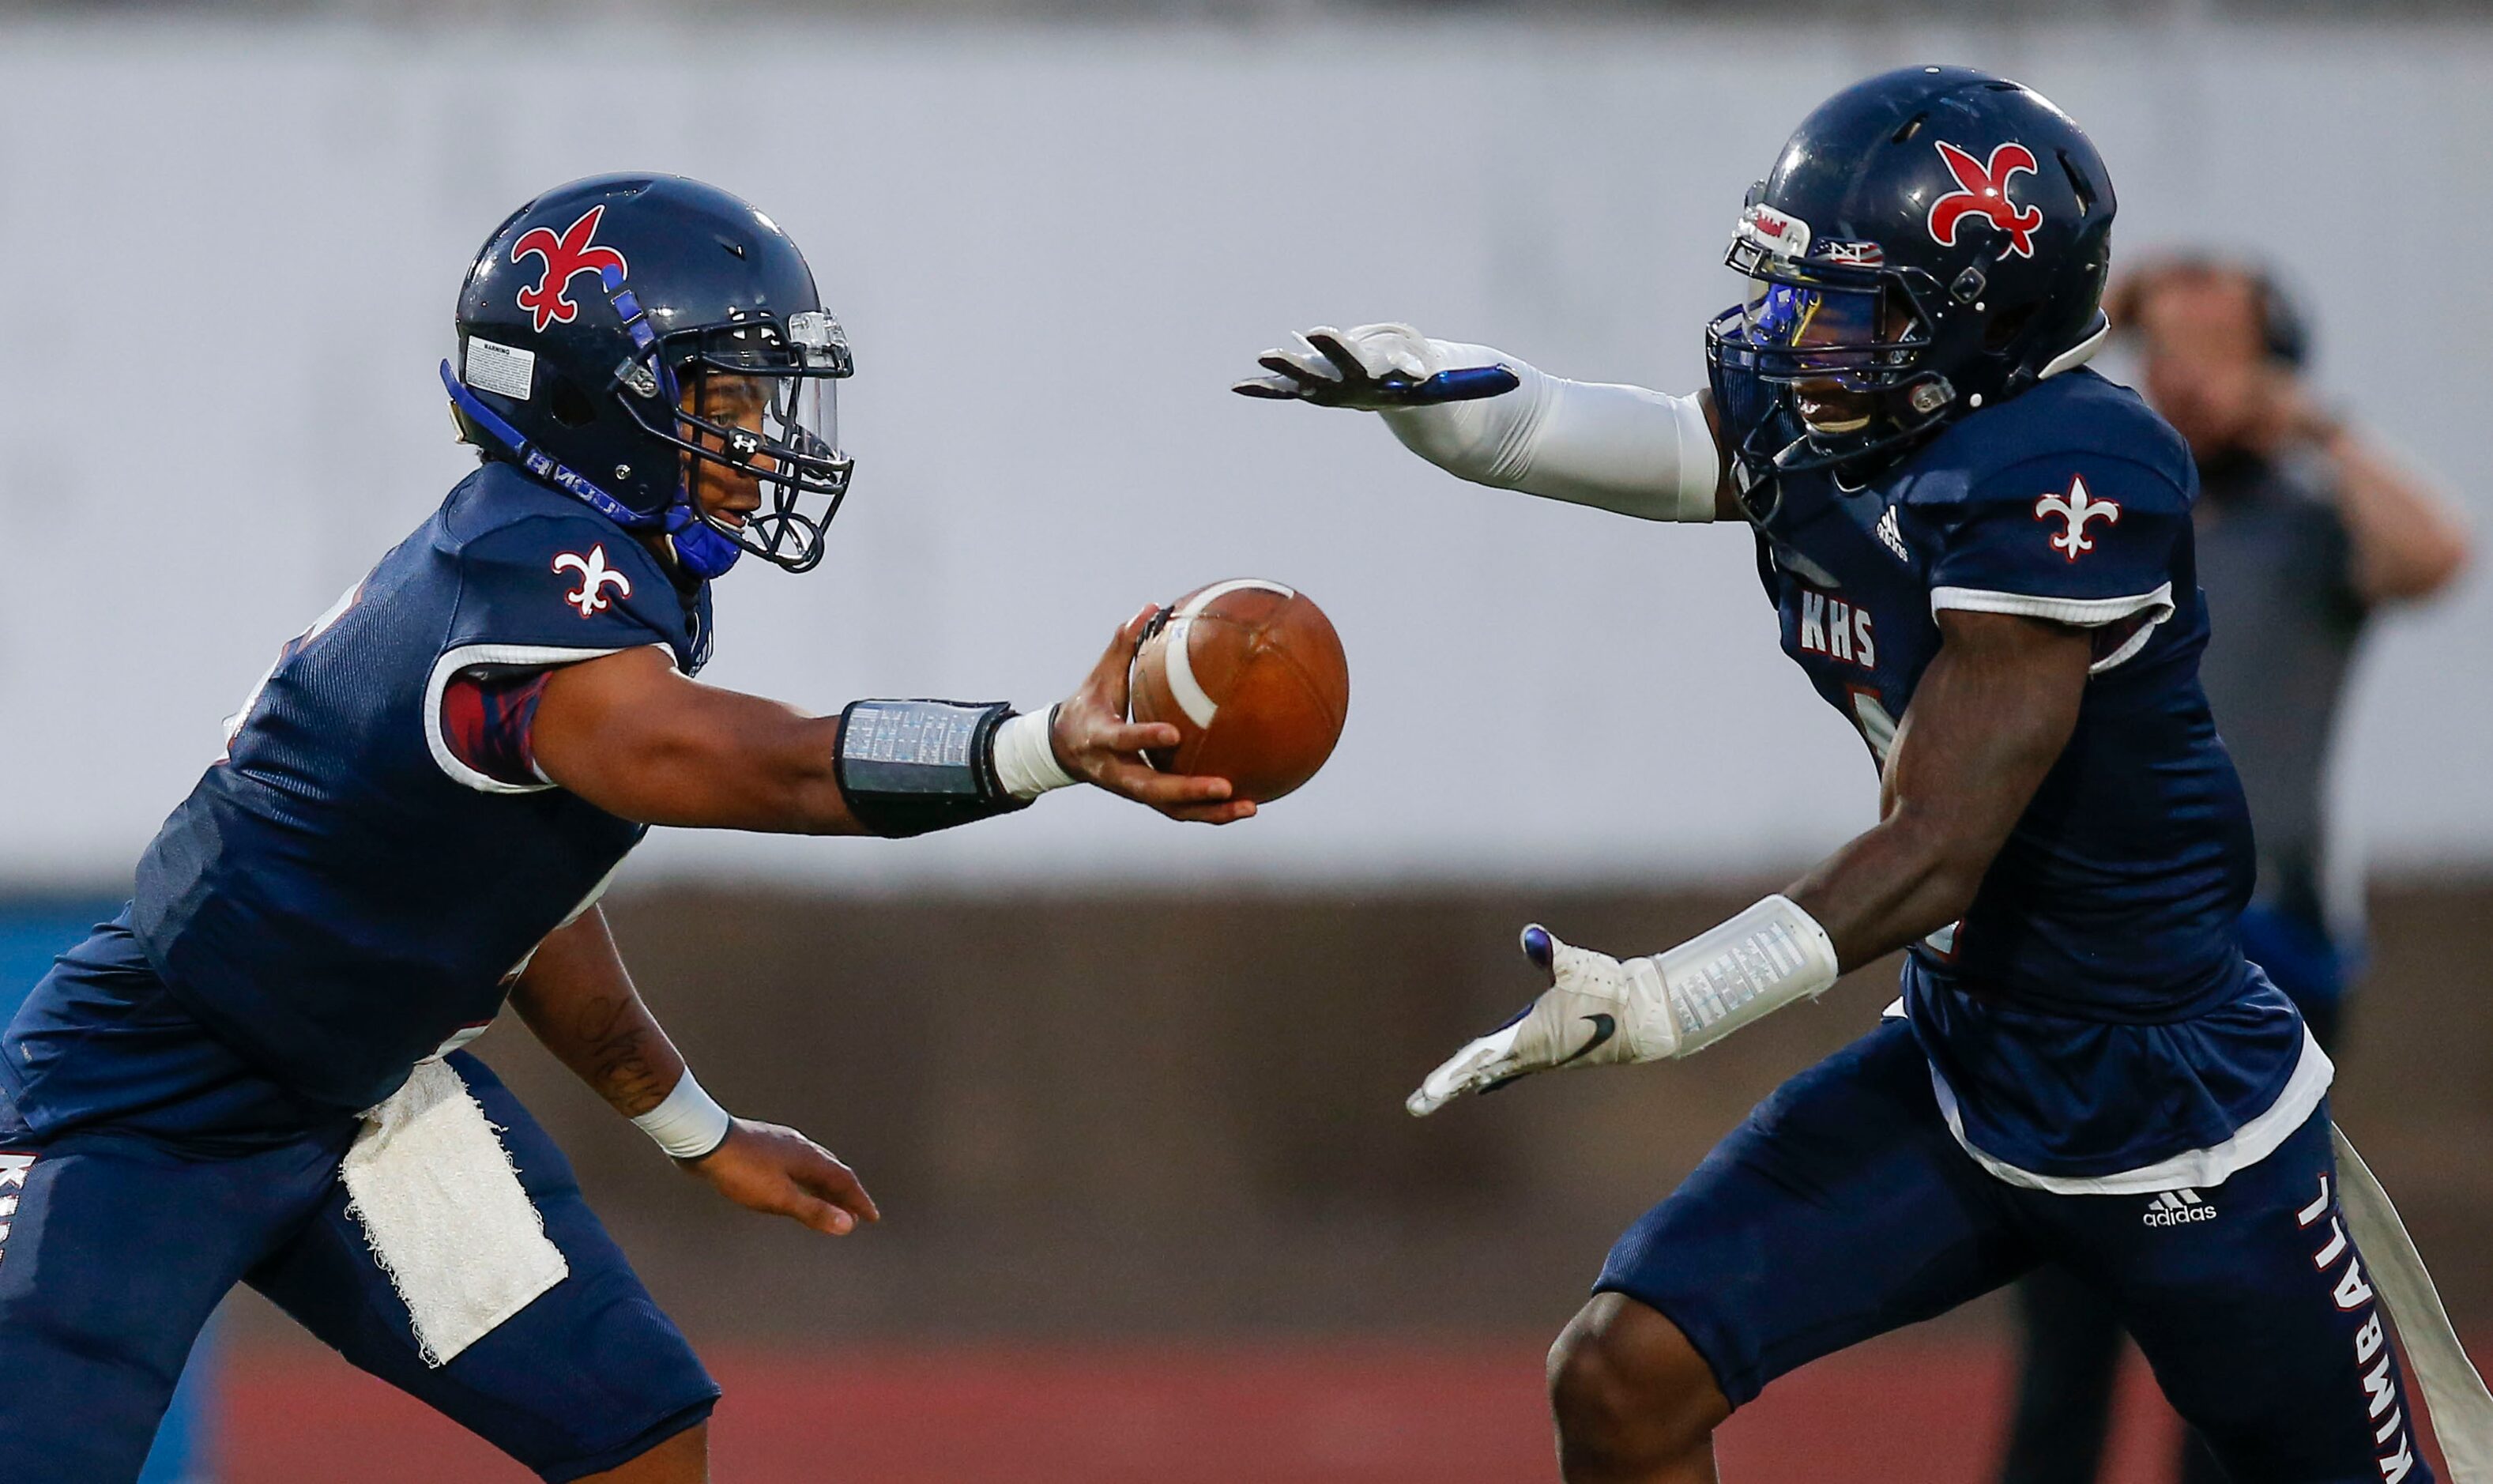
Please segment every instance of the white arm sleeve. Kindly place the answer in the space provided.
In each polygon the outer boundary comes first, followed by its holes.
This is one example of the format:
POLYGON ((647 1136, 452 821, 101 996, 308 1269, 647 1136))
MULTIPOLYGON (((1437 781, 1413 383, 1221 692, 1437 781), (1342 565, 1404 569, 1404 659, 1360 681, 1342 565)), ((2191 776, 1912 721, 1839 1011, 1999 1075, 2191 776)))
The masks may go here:
POLYGON ((1467 480, 1657 521, 1713 521, 1721 459, 1697 397, 1675 397, 1626 384, 1578 382, 1547 376, 1521 360, 1487 348, 1435 342, 1430 358, 1448 366, 1506 365, 1520 379, 1517 389, 1493 398, 1383 411, 1381 415, 1397 438, 1417 455, 1467 480))
POLYGON ((1831 938, 1810 914, 1782 894, 1772 894, 1712 929, 1647 960, 1658 969, 1674 1034, 1666 1055, 1686 1056, 1797 1000, 1817 998, 1834 984, 1842 971, 1831 938))

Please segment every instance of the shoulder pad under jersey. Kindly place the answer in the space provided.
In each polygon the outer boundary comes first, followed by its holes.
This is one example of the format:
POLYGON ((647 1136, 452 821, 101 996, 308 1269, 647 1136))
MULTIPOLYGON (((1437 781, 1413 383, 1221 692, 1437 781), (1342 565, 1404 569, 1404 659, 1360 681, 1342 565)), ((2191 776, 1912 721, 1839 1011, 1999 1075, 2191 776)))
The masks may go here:
POLYGON ((2043 381, 2010 401, 1959 421, 1899 470, 1899 500, 1917 506, 1935 507, 1973 500, 2015 502, 2036 497, 2024 488, 2036 477, 2034 467, 2060 464, 2080 467, 2128 466, 2124 494, 2132 501, 2173 511, 2186 511, 2197 488, 2196 469, 2185 443, 2135 392, 2082 368, 2043 381))
POLYGON ((444 513, 440 557, 455 567, 461 592, 442 651, 489 649, 503 652, 475 655, 468 663, 556 663, 645 645, 665 644, 688 671, 693 640, 684 600, 659 561, 637 538, 593 512, 500 465, 488 465, 455 493, 444 513))

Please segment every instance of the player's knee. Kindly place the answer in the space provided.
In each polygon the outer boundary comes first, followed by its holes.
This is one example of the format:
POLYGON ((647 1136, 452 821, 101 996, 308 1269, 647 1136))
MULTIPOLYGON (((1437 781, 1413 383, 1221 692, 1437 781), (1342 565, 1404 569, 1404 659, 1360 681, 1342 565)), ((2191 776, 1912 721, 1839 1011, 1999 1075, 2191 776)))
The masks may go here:
POLYGON ((1553 1346, 1548 1358, 1547 1378, 1563 1466, 1569 1479, 1592 1479, 1651 1469, 1700 1450, 1729 1408, 1707 1365, 1671 1321, 1653 1309, 1616 1293, 1603 1293, 1584 1306, 1553 1346))

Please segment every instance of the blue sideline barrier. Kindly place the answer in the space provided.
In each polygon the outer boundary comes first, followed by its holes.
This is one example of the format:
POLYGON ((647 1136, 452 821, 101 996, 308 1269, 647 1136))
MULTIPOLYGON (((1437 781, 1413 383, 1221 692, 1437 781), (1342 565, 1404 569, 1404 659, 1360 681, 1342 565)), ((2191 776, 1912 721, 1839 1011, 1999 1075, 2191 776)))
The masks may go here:
MULTIPOLYGON (((73 898, 0 899, 0 1022, 13 1015, 21 1000, 48 968, 53 956, 83 938, 91 924, 114 916, 121 904, 116 900, 73 898)), ((215 1344, 213 1330, 195 1348, 140 1478, 140 1484, 210 1484, 211 1432, 215 1393, 215 1344)))

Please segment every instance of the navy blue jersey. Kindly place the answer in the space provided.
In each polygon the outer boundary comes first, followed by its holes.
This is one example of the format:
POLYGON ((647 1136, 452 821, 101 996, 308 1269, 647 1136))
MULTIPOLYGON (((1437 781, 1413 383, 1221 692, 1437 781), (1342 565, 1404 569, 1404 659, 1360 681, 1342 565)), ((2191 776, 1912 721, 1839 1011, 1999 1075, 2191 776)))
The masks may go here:
MULTIPOLYGON (((1991 867, 1964 920, 1909 951, 1906 1004, 1938 1075, 1941 1098, 1970 1147, 2007 1167, 2068 1180, 2113 1175, 2226 1143, 2279 1099, 2300 1065, 2301 1029, 2292 1008, 2243 961, 2234 924, 2250 893, 2254 859, 2245 799, 2196 676, 2208 621, 2196 578, 2190 512, 2197 476, 2183 441, 2132 392, 2080 369, 1965 418, 1862 489, 1847 489, 1827 472, 1785 474, 1757 500, 1759 572, 1781 614, 1783 644, 1823 696, 1856 725, 1880 763, 1940 642, 1940 610, 2027 615, 2092 629, 2096 657, 2073 735, 1991 867)), ((2306 1115, 2319 1088, 2298 1089, 2306 1115)))
POLYGON ((539 779, 479 770, 446 735, 445 695, 460 675, 541 669, 645 646, 663 646, 686 674, 706 658, 709 616, 706 587, 679 591, 653 554, 611 523, 502 464, 486 464, 280 657, 234 725, 227 749, 167 821, 138 865, 130 929, 174 1001, 282 1085, 320 1104, 362 1109, 392 1093, 412 1065, 460 1030, 495 1016, 510 978, 541 938, 581 909, 646 832, 539 779))

